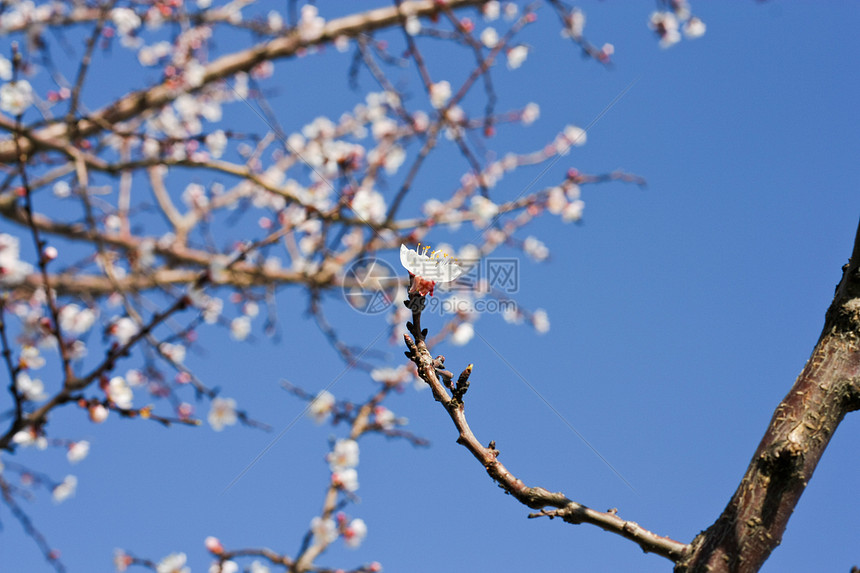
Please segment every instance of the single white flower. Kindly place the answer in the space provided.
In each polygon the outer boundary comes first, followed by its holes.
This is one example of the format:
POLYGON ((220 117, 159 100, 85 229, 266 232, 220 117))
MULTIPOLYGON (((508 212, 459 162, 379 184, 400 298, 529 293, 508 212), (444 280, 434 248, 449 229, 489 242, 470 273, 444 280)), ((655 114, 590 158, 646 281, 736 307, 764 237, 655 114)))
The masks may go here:
POLYGON ((474 336, 474 326, 468 322, 462 322, 456 329, 451 338, 451 343, 457 346, 462 346, 468 343, 474 336))
POLYGON ((430 86, 429 92, 431 103, 435 108, 439 109, 445 106, 452 94, 451 86, 449 82, 443 80, 430 86))
POLYGON ((542 309, 538 309, 533 313, 532 320, 533 325, 536 331, 541 334, 548 332, 550 328, 550 324, 547 313, 542 309))
POLYGON ((27 80, 18 80, 13 82, 7 83, 0 87, 0 109, 14 115, 22 114, 34 102, 34 95, 32 87, 27 80))
POLYGON ((185 553, 173 553, 161 560, 156 567, 156 573, 190 573, 190 568, 186 566, 187 557, 185 553))
POLYGON ((509 69, 518 69, 526 59, 529 51, 528 47, 524 45, 519 45, 507 51, 507 64, 509 69))
POLYGON ((216 398, 212 400, 211 407, 207 420, 215 431, 220 431, 226 426, 236 424, 238 417, 236 411, 236 401, 231 398, 216 398))
POLYGON ((16 378, 16 388, 24 400, 38 402, 46 399, 47 395, 44 391, 44 385, 40 379, 33 379, 25 372, 20 372, 16 378))
POLYGON ((76 463, 84 459, 88 455, 90 448, 90 442, 83 440, 70 444, 67 454, 67 458, 70 463, 76 463))
POLYGON ((357 471, 353 468, 349 468, 333 472, 331 478, 332 484, 348 492, 354 492, 358 490, 359 486, 357 471))
POLYGON ((339 439, 336 442, 333 450, 326 457, 332 471, 341 471, 355 467, 359 464, 359 447, 357 441, 350 439, 339 439))
POLYGON ((313 545, 327 545, 335 541, 338 535, 337 528, 335 521, 331 518, 323 519, 317 516, 312 519, 311 524, 311 530, 313 534, 313 545))
POLYGON ((62 482, 53 488, 52 493, 53 498, 56 503, 59 503, 74 495, 77 484, 77 477, 68 474, 62 482))
POLYGON ((119 375, 110 379, 108 386, 107 393, 109 398, 118 408, 126 410, 132 408, 133 393, 130 387, 124 378, 119 375))
POLYGON ((480 38, 481 41, 484 46, 490 49, 494 48, 498 45, 499 37, 497 31, 492 27, 488 27, 481 33, 480 38))
POLYGON ((706 31, 706 26, 704 22, 697 17, 693 17, 683 24, 683 34, 689 39, 693 39, 698 38, 704 35, 706 31))
POLYGON ((356 518, 351 521, 349 525, 345 529, 343 534, 346 545, 351 548, 357 548, 361 543, 367 534, 367 527, 364 521, 360 518, 356 518))
POLYGON ((335 397, 329 392, 323 389, 313 400, 308 407, 308 415, 314 419, 315 423, 320 424, 326 420, 335 406, 335 397))
MULTIPOLYGON (((410 293, 417 293, 421 295, 432 294, 435 284, 452 282, 461 276, 463 270, 458 261, 447 254, 439 251, 432 251, 428 257, 429 246, 425 247, 420 253, 416 250, 409 249, 405 245, 401 245, 400 254, 401 263, 413 277, 410 293)), ((417 249, 421 250, 420 242, 417 249)))

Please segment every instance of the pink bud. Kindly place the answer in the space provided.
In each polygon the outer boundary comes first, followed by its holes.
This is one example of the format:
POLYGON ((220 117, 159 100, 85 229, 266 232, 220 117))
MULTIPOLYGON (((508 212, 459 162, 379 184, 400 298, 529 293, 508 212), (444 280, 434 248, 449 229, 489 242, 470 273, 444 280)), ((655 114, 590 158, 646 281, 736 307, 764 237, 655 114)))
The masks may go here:
POLYGON ((220 555, 224 552, 224 548, 219 539, 213 536, 210 536, 205 539, 205 546, 207 550, 216 555, 220 555))

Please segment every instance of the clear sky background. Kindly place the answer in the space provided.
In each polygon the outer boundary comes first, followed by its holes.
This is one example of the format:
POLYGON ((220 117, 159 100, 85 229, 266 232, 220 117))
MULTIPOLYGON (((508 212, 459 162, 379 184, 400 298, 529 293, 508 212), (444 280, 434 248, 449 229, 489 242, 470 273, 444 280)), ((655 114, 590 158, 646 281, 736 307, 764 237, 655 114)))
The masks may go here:
MULTIPOLYGON (((547 216, 524 232, 541 238, 551 250, 550 260, 539 264, 512 250, 501 252, 521 257, 519 305, 547 310, 553 328, 545 336, 492 315, 480 316, 471 344, 441 349, 453 371, 475 363, 467 405, 468 421, 483 444, 495 439, 502 461, 518 477, 600 510, 616 507, 622 517, 686 543, 718 517, 740 480, 775 408, 801 370, 817 339, 843 264, 847 262, 859 214, 860 88, 860 5, 850 2, 696 2, 691 7, 708 24, 706 36, 662 50, 646 25, 653 4, 581 2, 587 17, 586 36, 597 45, 613 42, 615 67, 605 70, 560 37, 557 20, 547 7, 521 37, 532 49, 521 69, 495 71, 500 110, 539 102, 542 116, 532 127, 501 129, 493 146, 521 151, 538 149, 567 124, 586 125, 632 81, 634 87, 588 132, 588 142, 557 163, 540 181, 546 186, 558 181, 570 166, 592 174, 620 168, 646 177, 647 189, 617 183, 583 187, 584 220, 575 226, 547 216), (521 380, 534 386, 635 488, 633 492, 521 380)), ((56 507, 44 494, 25 507, 73 572, 110 571, 114 547, 156 560, 178 550, 187 552, 192 571, 206 571, 211 561, 202 539, 214 534, 230 549, 264 546, 294 555, 312 517, 319 513, 327 477, 327 440, 345 431, 301 420, 228 492, 224 487, 306 406, 278 387, 283 378, 314 392, 337 378, 345 367, 306 314, 306 296, 294 288, 279 294, 280 344, 269 341, 257 328, 253 343, 234 343, 224 330, 201 332, 201 352, 190 352, 186 362, 203 380, 276 429, 272 434, 237 426, 215 434, 209 427, 164 429, 156 424, 110 418, 102 427, 91 424, 73 407, 57 410, 48 430, 92 442, 90 457, 71 469, 62 453, 22 452, 15 458, 57 477, 73 472, 80 479, 76 496, 56 507)), ((428 393, 409 389, 387 405, 410 422, 408 429, 433 441, 428 450, 370 435, 361 441, 359 504, 346 509, 368 523, 368 537, 357 551, 336 542, 318 564, 350 568, 376 559, 390 571, 671 571, 671 563, 592 526, 526 519, 529 510, 503 494, 466 450, 455 444, 454 426, 428 393)), ((860 508, 856 490, 860 422, 854 414, 842 422, 790 522, 782 543, 762 572, 842 571, 859 564, 860 508)), ((271 100, 286 131, 296 131, 321 113, 335 118, 365 96, 348 89, 349 55, 330 50, 326 55, 279 63, 268 85, 278 87, 271 100)), ((4 571, 52 571, 5 508, 1 508, 0 559, 4 571)), ((404 209, 415 212, 426 198, 449 195, 466 166, 453 152, 433 163, 404 209)), ((147 75, 124 62, 118 49, 92 71, 106 98, 146 85, 147 75)), ((349 342, 364 344, 386 327, 385 318, 356 315, 332 293, 327 311, 349 342)), ((330 389, 339 398, 363 399, 375 388, 366 374, 352 370, 330 389)), ((460 71, 442 44, 425 41, 430 71, 441 80, 460 71)), ((515 198, 536 170, 505 181, 493 191, 496 200, 515 198)), ((402 349, 383 338, 374 346, 391 366, 403 363, 402 349)), ((464 227, 458 234, 441 229, 431 240, 462 245, 475 232, 464 227)), ((322 0, 320 15, 337 16, 344 5, 322 0)), ((256 121, 234 104, 225 121, 256 121)), ((438 317, 425 318, 431 332, 442 324, 438 317)), ((364 73, 361 89, 377 89, 364 73)))

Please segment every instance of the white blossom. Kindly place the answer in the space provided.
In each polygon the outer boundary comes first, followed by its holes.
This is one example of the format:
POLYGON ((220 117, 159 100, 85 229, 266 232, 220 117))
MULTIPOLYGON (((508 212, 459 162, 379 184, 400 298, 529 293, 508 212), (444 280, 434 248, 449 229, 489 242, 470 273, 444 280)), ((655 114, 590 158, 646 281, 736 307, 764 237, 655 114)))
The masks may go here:
POLYGON ((308 415, 313 418, 316 423, 319 424, 323 423, 328 417, 332 411, 335 405, 335 397, 329 392, 325 390, 321 390, 309 405, 308 408, 308 415))
POLYGON ((448 254, 438 250, 433 250, 428 257, 429 245, 421 251, 420 242, 417 250, 412 250, 401 244, 400 256, 401 265, 414 275, 411 291, 424 295, 432 292, 435 283, 449 283, 460 277, 464 270, 457 260, 448 254))
POLYGON ((341 470, 335 471, 332 474, 332 483, 346 491, 352 493, 358 490, 359 486, 357 472, 353 467, 341 470))
POLYGON ((132 408, 133 394, 131 388, 123 377, 119 376, 115 376, 109 380, 107 391, 108 397, 118 408, 126 410, 132 408))
POLYGON ((122 317, 115 321, 110 328, 109 331, 117 340, 120 345, 126 345, 139 331, 139 329, 135 322, 129 317, 122 317))
POLYGON ((538 309, 533 313, 532 318, 532 322, 535 329, 538 333, 542 334, 548 332, 550 328, 550 324, 547 313, 542 309, 538 309))
POLYGON ((435 108, 439 109, 445 106, 452 94, 451 86, 448 81, 443 80, 430 86, 429 93, 431 104, 435 108))
POLYGON ((132 9, 121 7, 111 9, 111 18, 118 31, 121 36, 126 36, 141 26, 141 19, 132 9))
POLYGON ((13 115, 18 115, 24 112, 34 101, 34 96, 32 87, 27 80, 19 80, 4 84, 0 89, 0 109, 13 115))
POLYGON ((548 258, 549 254, 549 250, 543 242, 532 236, 530 236, 525 239, 523 246, 524 252, 536 261, 540 262, 548 258))
POLYGON ((359 464, 359 447, 357 441, 350 439, 338 439, 333 449, 326 457, 332 471, 340 471, 355 467, 359 464))
POLYGON ((32 401, 36 402, 45 400, 47 396, 44 391, 44 385, 42 381, 38 379, 32 379, 27 372, 20 372, 16 378, 16 388, 24 400, 32 401))
POLYGON ((480 36, 480 40, 484 46, 490 49, 494 48, 498 45, 499 37, 497 31, 492 27, 488 27, 484 29, 480 36))
POLYGON ((704 22, 697 17, 693 17, 685 22, 682 29, 685 36, 689 39, 693 39, 698 38, 704 35, 706 31, 706 26, 704 22))
POLYGON ((459 325, 451 336, 451 343, 457 346, 462 346, 468 343, 474 336, 474 326, 468 322, 464 322, 459 325))
POLYGON ((509 69, 518 69, 526 59, 529 51, 528 47, 524 45, 519 45, 507 51, 507 65, 509 69))
POLYGON ((322 34, 325 27, 325 21, 322 17, 318 16, 318 11, 317 7, 310 4, 307 4, 302 7, 300 20, 298 26, 299 34, 302 40, 307 41, 315 39, 322 34))
POLYGON ((67 453, 67 458, 70 463, 76 463, 87 457, 90 449, 90 443, 85 440, 71 443, 67 453))
POLYGON ((77 478, 72 475, 67 475, 62 482, 54 487, 52 491, 52 495, 55 502, 59 503, 74 495, 77 484, 77 478))
POLYGON ((18 238, 7 234, 0 234, 0 285, 11 285, 20 283, 33 269, 32 265, 19 259, 19 242, 18 238))
POLYGON ((333 519, 329 518, 323 519, 317 516, 312 519, 310 527, 313 537, 313 545, 327 545, 335 541, 338 537, 337 526, 333 519))
POLYGON ((347 546, 351 548, 357 548, 361 543, 367 534, 367 527, 364 521, 360 518, 356 518, 351 521, 344 531, 344 540, 347 546))
POLYGON ((378 223, 384 221, 386 214, 386 206, 383 196, 378 192, 374 190, 365 188, 361 188, 355 194, 351 202, 351 206, 356 215, 367 222, 378 223))
POLYGON ((239 420, 236 411, 236 401, 231 398, 223 398, 217 397, 212 400, 210 412, 207 419, 212 428, 216 431, 221 431, 225 426, 234 425, 239 420))
POLYGON ((158 573, 190 573, 190 568, 186 566, 187 558, 186 553, 172 553, 164 558, 157 564, 156 571, 158 573))

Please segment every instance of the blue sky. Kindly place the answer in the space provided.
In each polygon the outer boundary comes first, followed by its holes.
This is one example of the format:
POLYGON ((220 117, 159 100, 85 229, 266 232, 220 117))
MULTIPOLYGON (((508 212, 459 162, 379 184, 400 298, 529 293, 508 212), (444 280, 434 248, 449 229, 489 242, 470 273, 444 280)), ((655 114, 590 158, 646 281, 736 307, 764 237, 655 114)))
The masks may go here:
MULTIPOLYGON (((557 22, 546 7, 520 38, 533 48, 522 69, 495 72, 500 110, 540 102, 541 118, 531 128, 500 129, 493 146, 523 151, 540 147, 569 122, 585 126, 632 81, 632 89, 588 132, 588 142, 557 163, 540 181, 547 186, 559 180, 570 166, 592 174, 621 168, 647 178, 646 189, 616 183, 583 187, 584 220, 576 226, 545 217, 522 234, 538 236, 551 250, 551 260, 539 264, 521 256, 519 305, 546 309, 553 327, 545 336, 492 315, 481 316, 470 344, 441 348, 453 370, 475 363, 466 414, 481 442, 496 441, 503 463, 529 485, 546 487, 599 510, 617 507, 621 516, 685 543, 714 522, 731 496, 779 400, 785 395, 815 345, 842 265, 847 262, 860 211, 858 150, 860 42, 852 24, 860 17, 857 3, 693 3, 694 12, 709 26, 705 37, 661 50, 646 26, 651 4, 583 2, 589 40, 615 44, 614 68, 608 70, 580 57, 559 35, 557 22), (521 380, 535 387, 635 488, 633 492, 521 380)), ((49 429, 93 443, 89 457, 71 470, 62 454, 25 452, 15 457, 55 476, 78 475, 77 496, 56 507, 43 495, 26 508, 73 571, 109 571, 115 546, 156 560, 174 551, 187 551, 192 571, 205 571, 210 561, 202 539, 214 534, 230 549, 265 546, 293 555, 321 502, 329 470, 323 459, 329 438, 342 436, 343 428, 318 427, 303 418, 231 489, 222 491, 275 435, 236 426, 217 434, 208 429, 171 428, 110 418, 103 427, 86 423, 76 408, 56 411, 49 429)), ((433 441, 429 450, 371 436, 361 441, 360 502, 346 510, 368 523, 368 537, 357 551, 336 544, 318 563, 349 568, 378 559, 388 571, 670 571, 670 562, 593 527, 526 519, 529 510, 503 494, 455 439, 454 427, 429 394, 407 390, 387 405, 410 420, 408 429, 433 441)), ((345 367, 305 315, 306 296, 287 288, 279 296, 280 343, 270 342, 257 330, 255 343, 236 344, 222 331, 200 333, 204 354, 190 353, 187 362, 200 377, 280 432, 305 407, 278 387, 283 378, 315 392, 340 376, 345 367)), ((858 562, 856 543, 860 512, 851 479, 860 469, 855 447, 860 425, 853 415, 841 424, 790 522, 782 543, 761 571, 847 571, 858 562)), ((332 51, 323 57, 279 63, 271 85, 281 88, 271 99, 287 131, 294 131, 323 112, 335 117, 364 96, 347 88, 349 57, 332 51)), ((5 508, 1 510, 0 556, 9 571, 51 571, 5 508)), ((404 209, 413 210, 434 194, 447 196, 466 167, 452 155, 440 154, 404 209)), ((354 314, 332 294, 328 312, 350 343, 365 344, 385 328, 384 318, 354 314)), ((374 389, 365 373, 350 371, 330 389, 337 397, 363 399, 374 389)), ((428 64, 441 80, 460 71, 444 46, 429 42, 428 64)), ((146 79, 130 68, 119 80, 95 67, 95 81, 120 94, 146 79)), ((492 191, 499 200, 516 196, 536 172, 527 172, 492 191)), ((393 365, 403 362, 402 349, 383 338, 374 346, 393 365)), ((471 228, 450 235, 441 229, 434 242, 470 241, 471 228)), ((335 2, 319 2, 322 16, 336 15, 335 2)), ((424 327, 439 328, 439 317, 428 317, 424 327)), ((365 74, 361 88, 373 87, 365 74)))

